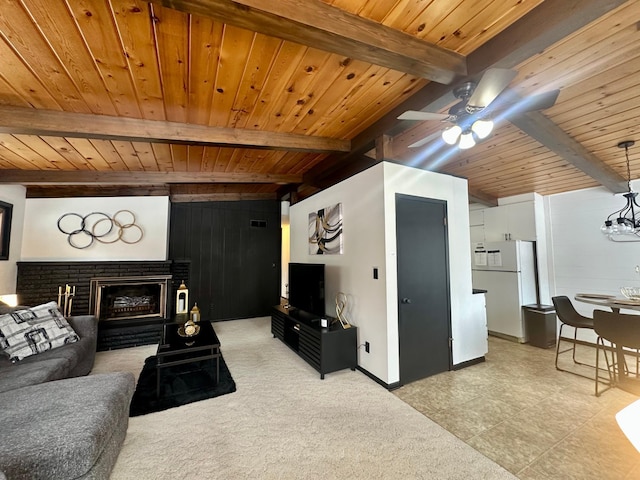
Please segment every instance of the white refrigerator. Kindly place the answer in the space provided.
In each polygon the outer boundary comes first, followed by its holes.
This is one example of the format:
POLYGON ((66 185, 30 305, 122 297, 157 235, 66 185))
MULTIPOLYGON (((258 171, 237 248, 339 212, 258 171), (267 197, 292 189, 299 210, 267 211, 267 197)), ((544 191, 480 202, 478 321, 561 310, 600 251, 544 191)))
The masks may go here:
POLYGON ((490 334, 523 343, 527 341, 522 309, 523 305, 535 304, 537 298, 535 248, 533 242, 516 240, 517 241, 487 242, 475 243, 472 247, 472 284, 474 289, 486 290, 487 327, 490 334))

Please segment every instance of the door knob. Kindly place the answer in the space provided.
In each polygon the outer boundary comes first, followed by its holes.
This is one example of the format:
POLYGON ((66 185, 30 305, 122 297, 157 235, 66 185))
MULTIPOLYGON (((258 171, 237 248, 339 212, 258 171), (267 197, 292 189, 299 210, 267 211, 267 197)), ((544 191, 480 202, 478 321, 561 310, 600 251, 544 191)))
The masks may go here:
POLYGON ((409 298, 402 298, 401 301, 401 303, 405 304, 409 304, 411 303, 411 299, 409 298))

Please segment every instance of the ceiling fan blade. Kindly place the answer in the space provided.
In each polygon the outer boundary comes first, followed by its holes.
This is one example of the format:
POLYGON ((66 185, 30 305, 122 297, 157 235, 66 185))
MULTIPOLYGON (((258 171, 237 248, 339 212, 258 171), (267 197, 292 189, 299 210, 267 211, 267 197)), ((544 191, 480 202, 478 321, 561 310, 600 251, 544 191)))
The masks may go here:
POLYGON ((409 145, 408 148, 416 148, 424 145, 431 142, 432 141, 437 138, 441 136, 441 132, 438 131, 433 133, 422 139, 414 143, 409 145))
POLYGON ((468 101, 467 106, 476 109, 481 109, 487 107, 509 84, 516 76, 517 72, 513 70, 498 68, 491 68, 486 71, 468 101))
POLYGON ((446 120, 450 116, 447 114, 443 114, 427 112, 410 110, 405 112, 398 117, 399 120, 416 120, 420 121, 431 120, 446 120))
POLYGON ((557 89, 539 94, 526 97, 522 100, 522 111, 528 112, 526 111, 544 110, 553 106, 557 100, 560 90, 557 89))

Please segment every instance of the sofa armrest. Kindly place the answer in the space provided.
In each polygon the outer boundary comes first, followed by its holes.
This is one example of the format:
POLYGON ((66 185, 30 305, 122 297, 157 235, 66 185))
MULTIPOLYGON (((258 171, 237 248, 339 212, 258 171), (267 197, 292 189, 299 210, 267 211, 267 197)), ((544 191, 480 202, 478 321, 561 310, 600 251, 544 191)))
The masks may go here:
POLYGON ((77 364, 73 367, 69 373, 70 377, 86 375, 90 372, 93 366, 96 352, 98 331, 98 319, 93 315, 83 315, 79 316, 72 316, 67 318, 68 322, 80 338, 79 342, 71 344, 69 348, 75 348, 78 352, 78 359, 77 364))
POLYGON ((98 328, 98 319, 93 315, 81 315, 75 316, 67 317, 68 322, 75 332, 82 338, 97 338, 98 328))

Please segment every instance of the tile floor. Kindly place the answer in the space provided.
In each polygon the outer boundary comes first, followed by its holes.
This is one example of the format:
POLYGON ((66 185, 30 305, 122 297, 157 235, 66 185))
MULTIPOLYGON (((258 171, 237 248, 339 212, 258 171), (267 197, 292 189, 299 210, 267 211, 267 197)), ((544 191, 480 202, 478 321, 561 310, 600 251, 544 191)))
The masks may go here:
MULTIPOLYGON (((544 349, 490 337, 486 362, 457 371, 440 374, 404 386, 394 391, 397 396, 521 479, 568 479, 595 480, 640 479, 640 455, 628 441, 616 423, 615 413, 639 397, 613 387, 596 397, 592 380, 556 370, 554 364, 555 349, 544 349)), ((594 348, 580 347, 578 359, 588 361, 594 359, 594 348)), ((561 355, 561 366, 573 368, 570 354, 561 355)))

